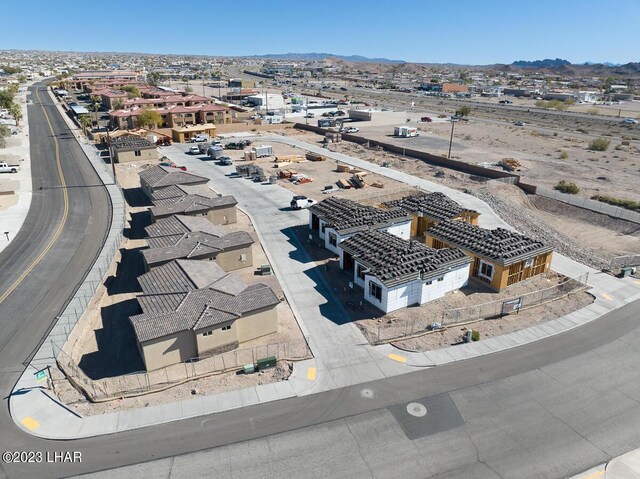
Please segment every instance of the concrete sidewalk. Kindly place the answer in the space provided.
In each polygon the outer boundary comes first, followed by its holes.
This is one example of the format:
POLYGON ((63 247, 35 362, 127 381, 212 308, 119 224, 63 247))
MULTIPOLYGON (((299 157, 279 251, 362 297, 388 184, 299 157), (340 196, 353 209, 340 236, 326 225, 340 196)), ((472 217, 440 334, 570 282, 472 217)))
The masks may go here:
MULTIPOLYGON (((185 154, 186 144, 162 148, 163 154, 177 163, 187 165, 190 172, 209 177, 216 193, 235 195, 239 205, 253 220, 257 234, 316 359, 295 363, 293 373, 288 381, 140 409, 80 418, 40 387, 31 372, 26 372, 11 398, 11 411, 16 423, 26 431, 37 436, 60 439, 72 439, 128 430, 295 396, 302 396, 322 391, 408 373, 418 367, 431 367, 508 349, 543 339, 593 320, 640 297, 640 286, 631 279, 619 280, 593 270, 560 255, 554 255, 553 268, 570 276, 589 272, 589 282, 597 300, 588 307, 544 324, 499 337, 425 353, 409 353, 387 345, 371 347, 354 325, 344 320, 346 315, 339 302, 335 301, 332 289, 291 230, 291 226, 307 224, 307 211, 290 211, 288 206, 292 193, 277 185, 266 185, 228 176, 235 168, 216 165, 185 154)), ((467 206, 483 211, 484 225, 506 226, 495 214, 476 198, 446 189, 446 193, 467 206)), ((323 149, 283 137, 261 137, 266 141, 295 141, 299 147, 328 154, 323 149)), ((433 184, 420 179, 420 187, 425 189, 433 184)), ((384 172, 398 173, 383 167, 384 172)))
POLYGON ((10 136, 6 141, 10 144, 17 141, 18 144, 0 150, 0 162, 5 155, 19 156, 20 160, 14 163, 19 163, 21 170, 14 174, 2 174, 2 180, 16 181, 20 184, 17 190, 18 200, 17 204, 0 211, 1 220, 0 225, 0 253, 4 250, 12 241, 20 230, 27 216, 31 204, 32 192, 32 183, 30 153, 30 148, 27 99, 33 100, 28 92, 28 88, 33 82, 20 86, 20 90, 15 97, 22 108, 23 117, 18 128, 19 134, 10 136), (8 232, 8 241, 6 236, 4 232, 8 232))

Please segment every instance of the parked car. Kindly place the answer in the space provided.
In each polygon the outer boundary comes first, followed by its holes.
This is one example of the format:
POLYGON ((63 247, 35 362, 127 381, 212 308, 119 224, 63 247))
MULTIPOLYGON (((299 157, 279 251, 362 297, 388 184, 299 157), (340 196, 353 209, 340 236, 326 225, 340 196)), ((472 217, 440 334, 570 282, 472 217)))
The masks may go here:
POLYGON ((347 88, 343 87, 340 87, 340 90, 343 91, 347 91, 347 88))
POLYGON ((226 149, 230 149, 241 150, 248 146, 250 146, 252 142, 249 140, 239 140, 237 141, 228 143, 223 147, 226 149))
POLYGON ((421 117, 420 121, 423 122, 432 122, 432 118, 431 118, 427 116, 423 117, 421 117))
POLYGON ((638 120, 637 120, 633 118, 624 118, 622 121, 623 124, 638 124, 638 120))
POLYGON ((193 143, 206 142, 210 139, 209 138, 208 136, 197 135, 191 139, 192 144, 193 143))
POLYGON ((192 146, 194 147, 190 147, 188 151, 189 154, 197 155, 200 154, 200 150, 199 150, 198 146, 192 146))
POLYGON ((333 112, 325 112, 323 113, 322 114, 323 117, 328 117, 333 116, 333 112))
POLYGON ((359 132, 359 128, 355 127, 345 127, 344 130, 345 133, 355 133, 359 132))
POLYGON ((20 166, 16 165, 10 165, 6 163, 0 163, 0 173, 16 173, 20 170, 20 166))
POLYGON ((315 116, 315 114, 311 112, 304 114, 305 119, 306 118, 314 118, 315 116))
POLYGON ((291 208, 296 210, 301 209, 308 208, 317 203, 318 202, 314 200, 302 195, 294 196, 290 203, 291 208))
POLYGON ((516 126, 525 126, 526 124, 525 122, 521 121, 517 121, 513 124, 516 126))
POLYGON ((218 163, 225 166, 232 165, 232 159, 228 156, 223 156, 218 159, 218 163))

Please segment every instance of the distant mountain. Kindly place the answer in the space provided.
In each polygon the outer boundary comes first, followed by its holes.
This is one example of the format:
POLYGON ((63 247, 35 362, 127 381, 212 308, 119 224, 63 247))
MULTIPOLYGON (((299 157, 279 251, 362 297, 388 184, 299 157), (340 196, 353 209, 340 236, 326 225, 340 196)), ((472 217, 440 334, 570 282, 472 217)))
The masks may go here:
POLYGON ((605 62, 590 62, 588 61, 581 64, 587 66, 591 66, 600 65, 608 67, 618 67, 622 65, 622 64, 617 63, 605 62))
POLYGON ((358 55, 352 55, 348 56, 325 53, 317 53, 297 53, 275 54, 253 55, 245 58, 256 58, 272 60, 290 60, 319 61, 329 58, 333 58, 346 61, 355 62, 386 63, 407 63, 403 60, 398 60, 383 58, 370 58, 358 55))
POLYGON ((572 64, 569 61, 557 58, 555 60, 551 59, 538 60, 532 61, 514 61, 511 66, 522 68, 550 68, 563 66, 572 64))

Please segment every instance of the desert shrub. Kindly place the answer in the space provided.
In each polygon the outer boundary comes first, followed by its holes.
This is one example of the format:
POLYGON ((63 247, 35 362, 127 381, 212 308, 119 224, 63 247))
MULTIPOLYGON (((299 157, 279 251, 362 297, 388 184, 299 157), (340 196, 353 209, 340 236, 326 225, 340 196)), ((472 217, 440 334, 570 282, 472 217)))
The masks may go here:
POLYGON ((579 188, 575 183, 571 182, 567 182, 564 180, 562 180, 558 182, 558 184, 553 188, 563 193, 572 194, 576 194, 579 192, 579 188))
POLYGON ((569 155, 568 156, 568 152, 564 151, 563 150, 560 154, 560 159, 568 159, 569 155))
POLYGON ((476 330, 472 330, 472 341, 479 341, 480 339, 480 332, 476 330))
POLYGON ((593 195, 591 199, 627 209, 635 211, 640 211, 640 202, 612 197, 604 195, 593 195))
POLYGON ((610 144, 610 140, 609 140, 602 138, 592 140, 589 144, 588 148, 589 150, 600 151, 605 151, 609 148, 610 144))

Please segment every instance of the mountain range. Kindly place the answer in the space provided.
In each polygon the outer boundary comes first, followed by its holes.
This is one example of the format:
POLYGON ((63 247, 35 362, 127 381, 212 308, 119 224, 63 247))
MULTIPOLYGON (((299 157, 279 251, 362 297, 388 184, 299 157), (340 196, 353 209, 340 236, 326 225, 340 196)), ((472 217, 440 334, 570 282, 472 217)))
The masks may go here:
POLYGON ((247 58, 255 58, 273 60, 292 60, 317 61, 324 60, 328 58, 333 58, 346 61, 353 62, 387 63, 406 63, 406 61, 383 58, 370 58, 359 55, 349 55, 349 56, 324 53, 314 53, 295 53, 273 54, 255 55, 244 57, 247 58))

